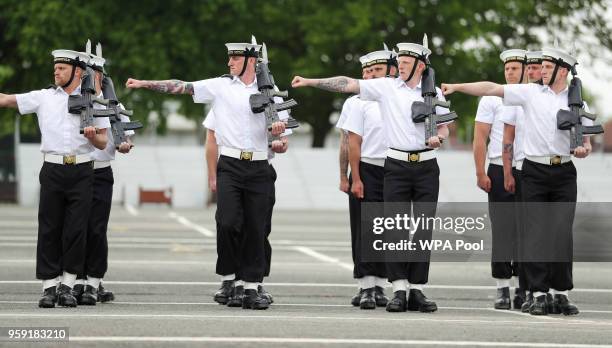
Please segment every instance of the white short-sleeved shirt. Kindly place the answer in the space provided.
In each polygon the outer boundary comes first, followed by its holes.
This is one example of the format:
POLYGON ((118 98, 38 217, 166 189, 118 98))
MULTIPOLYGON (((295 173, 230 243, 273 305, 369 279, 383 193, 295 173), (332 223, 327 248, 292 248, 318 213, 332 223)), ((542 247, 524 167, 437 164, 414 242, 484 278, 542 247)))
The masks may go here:
MULTIPOLYGON (((425 142, 425 138, 424 123, 413 123, 411 109, 413 101, 423 101, 421 86, 420 82, 414 89, 407 86, 399 76, 398 78, 381 78, 366 80, 359 80, 360 90, 360 98, 365 101, 378 101, 383 121, 385 137, 387 141, 387 145, 391 148, 404 151, 415 151, 427 149, 425 142)), ((436 113, 441 114, 450 112, 447 108, 436 107, 436 113)), ((445 100, 440 88, 436 88, 437 92, 437 96, 439 100, 445 100)))
MULTIPOLYGON (((525 122, 524 151, 526 156, 551 156, 555 155, 566 156, 570 156, 570 136, 569 131, 557 129, 557 113, 560 109, 569 110, 568 101, 568 88, 557 94, 547 86, 530 83, 531 84, 522 84, 504 85, 504 105, 522 106, 525 117, 525 122)), ((589 126, 593 124, 591 120, 583 118, 582 125, 589 126)), ((585 111, 589 110, 585 103, 585 111)))
POLYGON ((351 109, 353 105, 354 104, 350 101, 351 99, 356 96, 352 96, 348 98, 347 98, 343 104, 341 112, 335 126, 337 128, 341 131, 346 133, 346 132, 343 128, 343 126, 348 116, 352 111, 351 109))
POLYGON ((351 112, 347 114, 346 119, 343 123, 342 128, 346 131, 354 133, 362 137, 361 152, 361 157, 377 159, 382 159, 386 158, 387 147, 384 135, 382 119, 379 108, 378 103, 371 101, 363 101, 357 96, 348 98, 344 105, 351 104, 350 108, 351 112))
MULTIPOLYGON (((206 128, 210 130, 215 132, 215 137, 218 146, 219 144, 219 137, 218 133, 216 129, 216 118, 212 108, 208 113, 205 119, 202 124, 206 128)), ((269 148, 268 149, 268 160, 273 159, 276 153, 269 148)), ((286 129, 280 136, 287 136, 292 134, 292 129, 286 129)), ((285 111, 282 118, 279 112, 279 119, 284 119, 288 118, 288 115, 285 111)))
POLYGON ((504 125, 503 118, 506 117, 510 118, 517 112, 516 109, 520 109, 520 107, 514 106, 504 106, 502 98, 494 96, 483 96, 479 103, 475 120, 484 123, 491 125, 488 148, 488 158, 497 158, 502 156, 502 149, 504 125))
POLYGON ((515 126, 515 137, 513 145, 514 153, 514 160, 517 161, 523 160, 525 157, 524 148, 525 126, 525 118, 523 110, 521 107, 509 107, 512 109, 507 112, 503 113, 501 118, 503 123, 515 126))
MULTIPOLYGON (((95 149, 91 156, 94 161, 111 161, 115 159, 116 151, 116 147, 114 142, 114 138, 111 131, 107 134, 108 136, 108 140, 106 148, 103 150, 95 149)), ((120 114, 120 118, 122 122, 130 122, 130 118, 128 116, 120 114)), ((128 130, 123 132, 127 136, 131 136, 136 133, 132 130, 128 130)), ((125 109, 125 108, 121 103, 118 108, 125 109)), ((103 97, 101 94, 99 97, 103 97)))
MULTIPOLYGON (((61 156, 89 154, 93 152, 95 148, 91 142, 82 134, 80 134, 80 119, 79 115, 68 113, 68 94, 60 87, 51 89, 44 89, 16 95, 18 110, 21 115, 36 113, 41 134, 41 152, 48 154, 63 155, 61 156)), ((100 129, 110 128, 110 123, 108 117, 94 117, 94 126, 100 129)), ((70 95, 80 95, 80 87, 78 87, 70 95)))
MULTIPOLYGON (((232 77, 221 77, 198 81, 193 83, 194 90, 193 99, 195 103, 211 103, 213 112, 219 120, 215 123, 215 132, 218 145, 230 147, 246 151, 268 151, 268 146, 266 120, 263 113, 254 114, 251 110, 249 99, 250 95, 258 93, 257 80, 246 86, 237 76, 232 77)), ((279 113, 279 119, 286 119, 289 115, 284 111, 279 113)))

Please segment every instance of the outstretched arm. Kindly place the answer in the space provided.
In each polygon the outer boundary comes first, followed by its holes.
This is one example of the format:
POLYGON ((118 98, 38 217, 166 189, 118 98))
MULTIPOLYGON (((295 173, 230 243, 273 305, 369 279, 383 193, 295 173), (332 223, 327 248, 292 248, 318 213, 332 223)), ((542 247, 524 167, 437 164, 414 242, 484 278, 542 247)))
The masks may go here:
POLYGON ((16 96, 14 95, 9 95, 0 93, 0 107, 4 107, 17 108, 17 103, 16 96))
POLYGON ((313 87, 324 90, 334 92, 347 93, 360 94, 359 82, 358 80, 343 76, 339 76, 330 78, 320 79, 312 79, 304 78, 299 76, 295 76, 292 81, 292 88, 307 87, 313 87))
POLYGON ((480 82, 457 84, 442 84, 441 89, 444 95, 448 95, 455 92, 459 92, 475 96, 491 96, 504 97, 504 90, 503 85, 497 84, 492 82, 484 81, 480 82))
POLYGON ((134 89, 139 88, 144 88, 153 90, 161 93, 176 94, 186 94, 193 95, 194 93, 193 83, 181 81, 176 79, 170 80, 155 81, 139 80, 129 78, 126 83, 126 87, 134 89))

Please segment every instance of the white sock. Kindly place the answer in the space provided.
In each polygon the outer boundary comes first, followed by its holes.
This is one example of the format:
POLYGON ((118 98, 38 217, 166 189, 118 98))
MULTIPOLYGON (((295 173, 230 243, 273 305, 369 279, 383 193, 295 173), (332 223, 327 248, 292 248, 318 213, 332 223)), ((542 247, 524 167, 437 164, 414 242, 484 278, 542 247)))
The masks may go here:
POLYGON ((244 288, 245 282, 241 280, 240 280, 239 280, 235 282, 235 286, 243 286, 244 288))
POLYGON ((75 285, 85 285, 86 281, 83 279, 78 279, 75 281, 75 285))
POLYGON ((405 279, 401 279, 393 281, 392 282, 393 292, 402 291, 406 291, 408 286, 408 281, 405 279))
POLYGON ((357 282, 359 290, 363 289, 364 288, 363 285, 364 281, 362 280, 365 278, 361 277, 363 278, 359 278, 355 279, 357 280, 357 282))
POLYGON ((362 282, 362 289, 370 289, 375 287, 375 277, 373 276, 363 276, 365 277, 361 278, 362 282))
POLYGON ((556 295, 565 295, 567 298, 569 294, 569 291, 568 290, 562 291, 557 290, 553 290, 556 295))
POLYGON ((413 289, 423 291, 424 285, 425 284, 409 284, 410 289, 413 289))
POLYGON ((87 284, 87 285, 91 286, 97 290, 100 284, 101 280, 100 278, 89 277, 88 275, 87 284))
POLYGON ((546 295, 546 293, 544 292, 537 291, 533 293, 535 299, 536 298, 537 298, 543 295, 546 295))
POLYGON ((235 279, 235 274, 229 274, 231 275, 222 276, 222 281, 233 280, 235 279))
POLYGON ((520 286, 520 284, 518 276, 514 276, 512 277, 515 288, 519 288, 520 286))
POLYGON ((499 289, 500 288, 509 287, 510 285, 510 280, 508 279, 496 279, 497 288, 499 289))
POLYGON ((59 278, 57 277, 53 279, 43 280, 42 283, 43 291, 48 288, 56 286, 59 280, 59 278))
POLYGON ((387 286, 388 282, 386 278, 375 277, 375 286, 382 287, 380 288, 385 288, 387 286))
POLYGON ((77 275, 76 274, 72 274, 65 271, 64 271, 62 279, 62 284, 63 284, 71 288, 73 288, 76 280, 77 275))
POLYGON ((553 296, 558 293, 555 291, 557 290, 555 290, 551 288, 552 289, 549 289, 548 293, 552 295, 551 296, 555 297, 553 296))
POLYGON ((246 282, 244 282, 244 286, 245 290, 253 290, 257 291, 258 288, 257 287, 258 283, 246 282))

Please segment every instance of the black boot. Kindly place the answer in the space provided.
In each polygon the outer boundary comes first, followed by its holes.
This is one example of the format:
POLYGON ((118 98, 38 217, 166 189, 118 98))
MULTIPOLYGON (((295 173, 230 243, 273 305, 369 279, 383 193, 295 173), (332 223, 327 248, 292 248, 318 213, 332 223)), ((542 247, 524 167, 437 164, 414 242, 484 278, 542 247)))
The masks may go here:
POLYGON ((386 307, 387 312, 405 312, 406 310, 406 291, 401 290, 399 291, 394 292, 394 296, 388 303, 386 307))
POLYGON ((72 289, 66 285, 64 284, 60 284, 59 288, 57 290, 57 302, 58 306, 67 307, 76 307, 77 305, 77 301, 73 295, 72 294, 72 289))
POLYGON ((226 305, 228 302, 230 296, 231 296, 234 286, 234 280, 225 280, 227 281, 222 281, 221 287, 214 295, 214 301, 222 305, 226 305))
POLYGON ((502 288, 498 288, 497 291, 497 297, 494 303, 494 308, 496 309, 509 310, 511 307, 510 292, 508 287, 504 287, 502 288))
POLYGON ((360 299, 360 308, 363 309, 376 309, 375 292, 374 288, 363 289, 362 295, 360 299))
POLYGON ((522 309, 523 304, 526 300, 526 291, 523 289, 519 288, 515 288, 515 295, 513 301, 513 309, 518 310, 522 309))
POLYGON ((432 312, 437 311, 437 306, 435 302, 428 300, 421 290, 415 289, 410 289, 407 308, 409 311, 432 312))
POLYGON ((263 297, 259 295, 257 291, 253 289, 245 289, 242 304, 242 309, 251 309, 264 310, 268 308, 269 304, 267 300, 263 297))
POLYGON ((360 305, 360 302, 363 291, 364 290, 360 289, 359 290, 356 295, 354 295, 351 299, 351 304, 356 307, 360 305))
POLYGON ((547 307, 546 295, 540 295, 542 296, 535 297, 533 303, 530 307, 528 312, 532 315, 547 315, 548 313, 547 307))
POLYGON ((262 285, 258 285, 258 291, 259 295, 265 298, 268 302, 270 304, 274 303, 274 301, 272 295, 264 289, 262 285))
POLYGON ((379 286, 375 286, 375 294, 374 294, 377 308, 378 307, 385 307, 387 304, 389 300, 387 296, 385 296, 384 289, 384 288, 379 286))
POLYGON ((534 300, 533 294, 530 292, 527 296, 526 300, 521 307, 521 312, 524 313, 529 313, 531 305, 533 304, 534 300))
POLYGON ((54 308, 57 299, 56 288, 57 287, 54 286, 44 289, 42 297, 40 299, 38 304, 40 308, 54 308))
POLYGON ((78 304, 81 304, 81 301, 84 290, 84 285, 82 284, 75 284, 72 289, 72 294, 75 298, 76 299, 78 304))
POLYGON ((101 283, 98 288, 97 293, 97 301, 103 303, 112 301, 116 300, 113 292, 108 290, 103 287, 102 283, 101 283))
POLYGON ((245 291, 243 286, 241 285, 233 287, 233 289, 232 293, 227 302, 227 306, 230 307, 241 307, 243 304, 243 299, 245 295, 245 291))
POLYGON ((553 300, 553 307, 556 311, 565 315, 577 315, 579 312, 578 307, 571 303, 566 295, 556 294, 553 300))
POLYGON ((97 301, 97 289, 89 285, 86 285, 84 291, 78 304, 81 305, 95 306, 97 301))
POLYGON ((561 312, 556 309, 553 303, 555 302, 551 293, 547 293, 546 295, 547 313, 550 314, 561 314, 561 312))

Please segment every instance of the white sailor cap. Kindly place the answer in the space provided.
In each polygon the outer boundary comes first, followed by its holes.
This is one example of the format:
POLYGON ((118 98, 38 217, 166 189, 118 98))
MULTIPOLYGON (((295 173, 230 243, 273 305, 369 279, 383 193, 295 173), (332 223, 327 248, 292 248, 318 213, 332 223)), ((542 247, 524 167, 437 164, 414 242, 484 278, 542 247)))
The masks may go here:
POLYGON ((541 64, 543 58, 542 53, 542 51, 527 51, 526 55, 527 59, 527 64, 541 64))
POLYGON ((103 72, 104 69, 105 59, 96 55, 90 54, 90 59, 88 63, 88 67, 89 66, 95 70, 102 72, 103 72))
POLYGON ((359 60, 361 64, 362 68, 364 68, 368 67, 369 59, 367 54, 360 57, 359 56, 359 60))
POLYGON ((505 51, 504 51, 500 54, 500 58, 504 64, 510 62, 518 62, 524 64, 528 61, 527 60, 526 55, 527 51, 520 49, 510 49, 505 51))
POLYGON ((550 61, 554 63, 562 66, 571 70, 577 63, 577 59, 571 55, 567 52, 558 48, 544 48, 542 52, 542 59, 545 60, 550 61))
POLYGON ((429 55, 432 53, 430 49, 422 45, 414 43, 397 43, 396 46, 398 50, 397 56, 400 57, 404 56, 408 56, 416 58, 426 62, 429 55))
MULTIPOLYGON (((397 53, 388 49, 383 49, 385 50, 381 50, 368 53, 367 55, 362 57, 367 57, 365 61, 365 66, 363 62, 360 57, 360 62, 362 63, 362 67, 367 67, 379 64, 383 64, 388 65, 388 64, 397 65, 396 59, 397 53)), ((386 48, 386 44, 385 47, 386 48)))
POLYGON ((225 44, 228 50, 228 56, 238 56, 253 57, 258 58, 262 46, 257 44, 256 40, 254 36, 252 37, 251 43, 227 43, 225 44))
POLYGON ((54 58, 54 63, 63 63, 81 67, 81 68, 85 69, 88 62, 90 58, 86 53, 69 50, 55 50, 51 52, 54 58))

